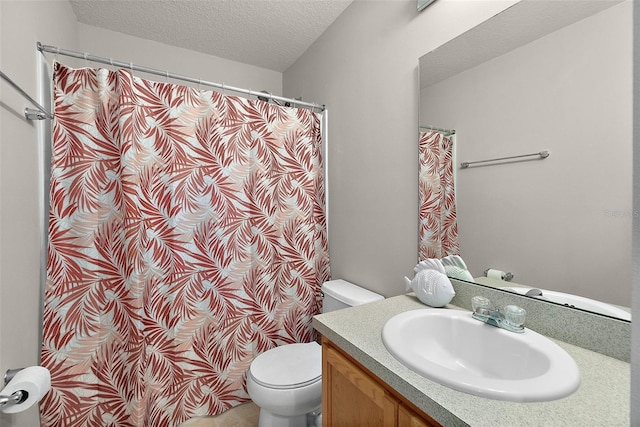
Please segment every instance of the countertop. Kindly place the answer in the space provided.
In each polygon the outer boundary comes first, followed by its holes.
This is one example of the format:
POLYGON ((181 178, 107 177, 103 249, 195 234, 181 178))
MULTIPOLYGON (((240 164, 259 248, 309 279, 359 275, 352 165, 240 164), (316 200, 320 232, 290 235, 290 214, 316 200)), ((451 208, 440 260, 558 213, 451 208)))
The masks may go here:
MULTIPOLYGON (((568 397, 550 402, 528 403, 507 402, 480 397, 454 390, 429 380, 411 371, 395 359, 386 349, 381 339, 381 332, 385 322, 396 314, 410 310, 431 308, 422 304, 413 294, 407 294, 372 303, 318 315, 312 320, 315 329, 334 343, 427 414, 444 426, 598 426, 629 426, 630 400, 630 365, 626 362, 557 340, 553 340, 568 352, 580 367, 581 384, 578 390, 568 397)), ((454 309, 458 307, 448 306, 435 310, 454 309)))

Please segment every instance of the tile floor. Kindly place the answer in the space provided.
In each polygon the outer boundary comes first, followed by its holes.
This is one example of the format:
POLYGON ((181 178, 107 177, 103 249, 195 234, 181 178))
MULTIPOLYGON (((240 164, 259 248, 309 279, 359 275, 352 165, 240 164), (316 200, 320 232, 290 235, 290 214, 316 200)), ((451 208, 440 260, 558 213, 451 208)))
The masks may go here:
POLYGON ((258 427, 259 409, 253 402, 247 402, 231 409, 219 415, 194 418, 181 424, 179 427, 258 427))

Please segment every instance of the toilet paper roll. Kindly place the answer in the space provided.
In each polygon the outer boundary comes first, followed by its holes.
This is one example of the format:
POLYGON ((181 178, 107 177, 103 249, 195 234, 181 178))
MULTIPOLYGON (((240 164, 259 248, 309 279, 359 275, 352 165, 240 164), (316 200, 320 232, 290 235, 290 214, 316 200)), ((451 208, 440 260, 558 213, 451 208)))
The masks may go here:
POLYGON ((495 279, 504 280, 505 277, 507 273, 505 271, 493 269, 488 269, 486 275, 489 278, 495 279))
POLYGON ((8 413, 16 413, 24 411, 40 400, 49 390, 51 386, 50 372, 46 368, 39 366, 31 366, 17 372, 13 379, 7 384, 5 388, 0 391, 0 395, 5 396, 10 396, 18 391, 22 391, 27 393, 26 397, 22 402, 4 407, 1 412, 8 413))

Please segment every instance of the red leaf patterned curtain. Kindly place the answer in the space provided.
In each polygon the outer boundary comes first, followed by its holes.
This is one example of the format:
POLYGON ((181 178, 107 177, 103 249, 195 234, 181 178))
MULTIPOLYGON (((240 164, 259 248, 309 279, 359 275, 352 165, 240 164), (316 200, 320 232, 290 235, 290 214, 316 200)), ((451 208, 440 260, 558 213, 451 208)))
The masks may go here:
POLYGON ((310 318, 320 311, 320 284, 329 278, 319 115, 304 109, 285 108, 270 104, 177 85, 147 81, 133 76, 129 70, 71 69, 56 63, 54 70, 54 124, 47 284, 45 302, 42 362, 52 373, 52 389, 40 403, 43 426, 174 426, 194 416, 216 414, 249 399, 245 387, 246 369, 257 354, 278 345, 315 339, 310 318))
POLYGON ((424 260, 430 258, 441 258, 451 255, 459 255, 458 231, 456 216, 456 205, 453 172, 453 142, 452 138, 436 131, 420 132, 419 149, 420 172, 419 179, 419 216, 420 220, 419 233, 419 260, 424 260))

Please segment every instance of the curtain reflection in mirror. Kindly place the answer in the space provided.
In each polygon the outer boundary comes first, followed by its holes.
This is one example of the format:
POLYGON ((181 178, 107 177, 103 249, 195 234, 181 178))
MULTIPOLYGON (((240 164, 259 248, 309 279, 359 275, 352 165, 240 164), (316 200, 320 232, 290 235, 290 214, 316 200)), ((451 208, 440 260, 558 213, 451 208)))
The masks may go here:
POLYGON ((454 171, 454 135, 449 132, 442 132, 438 130, 421 128, 419 143, 419 159, 420 163, 419 182, 419 200, 420 218, 419 241, 419 259, 424 260, 430 258, 441 258, 451 255, 459 255, 458 231, 456 215, 456 205, 454 171))

